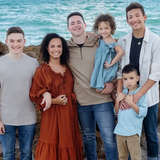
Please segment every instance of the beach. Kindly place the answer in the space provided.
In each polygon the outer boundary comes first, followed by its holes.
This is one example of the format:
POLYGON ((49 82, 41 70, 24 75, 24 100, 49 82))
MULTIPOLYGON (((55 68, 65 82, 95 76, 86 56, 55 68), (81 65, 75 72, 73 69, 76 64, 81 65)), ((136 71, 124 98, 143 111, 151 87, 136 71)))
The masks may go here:
MULTIPOLYGON (((97 16, 101 13, 109 13, 114 16, 116 21, 117 27, 114 37, 118 39, 126 34, 130 32, 130 28, 126 22, 125 12, 125 8, 132 0, 125 1, 121 0, 115 0, 114 2, 111 0, 82 0, 77 2, 76 0, 54 0, 56 1, 48 0, 16 0, 8 1, 0 0, 0 36, 0 55, 7 54, 7 49, 5 45, 4 46, 5 41, 6 31, 9 27, 14 26, 18 26, 22 27, 25 33, 26 41, 26 47, 24 52, 36 58, 40 61, 39 50, 39 46, 44 36, 48 33, 54 32, 59 34, 65 38, 65 39, 69 39, 71 36, 68 31, 67 28, 66 18, 69 13, 75 11, 80 11, 84 15, 87 26, 87 31, 92 31, 92 27, 96 16, 97 16)), ((139 0, 136 1, 143 4, 145 8, 146 12, 148 18, 146 22, 147 26, 154 32, 160 36, 160 15, 159 8, 157 7, 160 1, 152 0, 145 0, 142 2, 139 0)), ((98 134, 98 148, 99 160, 104 158, 103 146, 98 134)), ((146 144, 145 137, 143 134, 142 139, 142 160, 146 160, 146 144)), ((36 137, 34 143, 33 152, 37 141, 39 131, 39 127, 37 128, 36 137)), ((158 131, 159 139, 160 141, 160 124, 159 122, 158 131)), ((19 148, 18 143, 16 148, 19 148)))

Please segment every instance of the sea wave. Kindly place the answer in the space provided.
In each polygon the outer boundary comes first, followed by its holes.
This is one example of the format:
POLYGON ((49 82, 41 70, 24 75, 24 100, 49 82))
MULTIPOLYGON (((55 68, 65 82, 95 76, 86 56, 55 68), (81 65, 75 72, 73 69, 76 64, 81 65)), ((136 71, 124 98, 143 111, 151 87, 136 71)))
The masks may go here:
MULTIPOLYGON (((132 0, 114 0, 116 1, 108 0, 78 0, 80 1, 74 0, 4 0, 0 0, 0 41, 4 42, 5 38, 6 31, 9 27, 14 26, 18 26, 22 27, 25 32, 26 37, 27 41, 27 45, 33 44, 35 45, 40 44, 42 39, 46 33, 55 32, 67 39, 69 39, 70 35, 67 29, 66 18, 68 14, 74 11, 80 11, 84 15, 87 25, 87 29, 89 32, 92 28, 95 18, 101 13, 108 13, 112 14, 115 18, 117 26, 116 32, 114 36, 118 38, 126 34, 130 29, 126 22, 125 13, 125 8, 132 0)), ((139 1, 144 7, 148 18, 146 23, 151 30, 156 33, 160 35, 160 14, 158 5, 160 0, 143 0, 142 2, 139 0, 139 1)))

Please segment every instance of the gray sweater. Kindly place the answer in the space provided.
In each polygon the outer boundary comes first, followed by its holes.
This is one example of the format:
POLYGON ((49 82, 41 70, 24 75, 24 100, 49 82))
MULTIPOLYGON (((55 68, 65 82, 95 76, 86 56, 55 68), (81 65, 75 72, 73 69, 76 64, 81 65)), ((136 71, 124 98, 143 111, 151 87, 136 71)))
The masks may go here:
POLYGON ((24 125, 28 125, 36 123, 36 117, 35 108, 29 97, 29 92, 31 85, 33 75, 38 65, 38 64, 37 60, 24 54, 18 60, 16 59, 12 59, 8 54, 3 56, 0 59, 0 111, 0 117, 3 123, 9 125, 17 125, 15 126, 24 125))

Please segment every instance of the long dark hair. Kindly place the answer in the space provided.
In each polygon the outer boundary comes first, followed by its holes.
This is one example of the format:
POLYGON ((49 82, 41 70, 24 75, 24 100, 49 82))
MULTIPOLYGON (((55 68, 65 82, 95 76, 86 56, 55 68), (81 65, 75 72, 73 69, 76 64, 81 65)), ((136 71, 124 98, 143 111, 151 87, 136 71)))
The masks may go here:
POLYGON ((62 44, 62 54, 60 58, 60 64, 65 64, 66 66, 69 58, 69 50, 66 40, 62 37, 55 33, 50 33, 46 35, 43 40, 41 44, 40 51, 40 52, 42 55, 43 62, 44 61, 48 63, 49 63, 50 57, 49 53, 48 52, 48 46, 51 40, 55 38, 59 38, 61 40, 62 44))

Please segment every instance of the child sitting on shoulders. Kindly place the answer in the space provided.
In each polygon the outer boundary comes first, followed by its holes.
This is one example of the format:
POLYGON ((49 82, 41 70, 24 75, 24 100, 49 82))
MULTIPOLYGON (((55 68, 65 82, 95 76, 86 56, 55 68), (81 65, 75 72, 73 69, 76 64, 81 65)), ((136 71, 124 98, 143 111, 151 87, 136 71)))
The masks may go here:
POLYGON ((140 74, 138 70, 134 65, 129 64, 125 66, 124 67, 122 71, 122 76, 123 84, 125 88, 123 89, 123 93, 119 94, 116 99, 115 106, 115 111, 118 115, 118 122, 115 128, 114 132, 117 136, 117 143, 119 158, 119 160, 128 160, 128 157, 130 153, 131 160, 141 160, 141 156, 140 139, 142 128, 142 124, 143 120, 147 113, 147 105, 145 97, 145 95, 141 97, 137 103, 134 103, 133 99, 133 95, 137 93, 140 88, 141 87, 138 87, 139 78, 140 74), (126 109, 120 109, 120 102, 123 100, 128 104, 130 108, 126 109))

